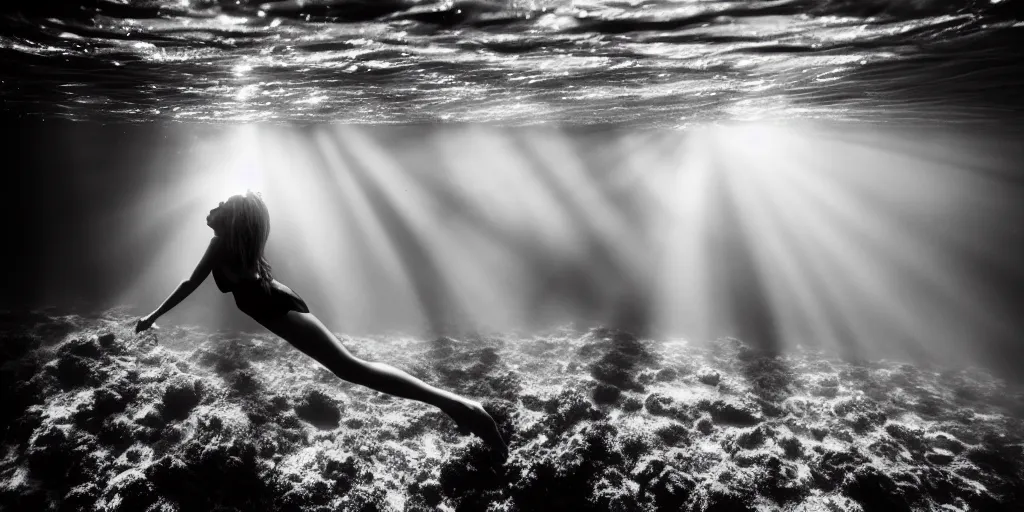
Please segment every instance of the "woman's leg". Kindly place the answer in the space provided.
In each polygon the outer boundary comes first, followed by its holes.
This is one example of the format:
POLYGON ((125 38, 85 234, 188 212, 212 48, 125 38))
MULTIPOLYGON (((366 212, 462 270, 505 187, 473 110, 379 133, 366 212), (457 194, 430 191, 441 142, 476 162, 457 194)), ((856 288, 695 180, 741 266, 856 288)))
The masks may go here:
POLYGON ((466 399, 455 394, 429 385, 417 378, 395 367, 382 363, 364 361, 352 355, 329 329, 314 314, 290 311, 284 317, 267 323, 265 327, 320 363, 344 380, 399 397, 420 401, 437 407, 450 416, 462 428, 468 429, 493 446, 502 450, 506 449, 494 422, 479 403, 466 399))

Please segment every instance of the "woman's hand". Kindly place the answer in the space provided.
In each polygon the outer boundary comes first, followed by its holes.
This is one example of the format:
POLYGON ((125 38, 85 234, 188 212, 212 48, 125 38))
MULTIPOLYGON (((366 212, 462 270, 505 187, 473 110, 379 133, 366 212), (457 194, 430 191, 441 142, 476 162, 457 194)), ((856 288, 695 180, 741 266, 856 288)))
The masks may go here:
POLYGON ((155 317, 151 314, 140 318, 137 323, 135 328, 135 332, 139 333, 148 329, 153 326, 155 321, 155 317))

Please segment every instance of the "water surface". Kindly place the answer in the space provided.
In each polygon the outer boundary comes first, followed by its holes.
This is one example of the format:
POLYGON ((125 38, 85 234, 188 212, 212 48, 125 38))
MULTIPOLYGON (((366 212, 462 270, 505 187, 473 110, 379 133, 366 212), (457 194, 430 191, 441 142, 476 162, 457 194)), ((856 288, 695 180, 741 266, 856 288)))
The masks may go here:
POLYGON ((385 123, 452 122, 596 124, 611 123, 649 127, 675 127, 724 119, 805 118, 836 120, 969 122, 1014 117, 1020 113, 1021 61, 1019 45, 1024 9, 1019 1, 833 0, 732 1, 610 0, 499 1, 331 0, 262 2, 173 0, 96 0, 28 2, 9 3, 0 17, 1 92, 7 112, 23 115, 134 122, 151 120, 385 123))

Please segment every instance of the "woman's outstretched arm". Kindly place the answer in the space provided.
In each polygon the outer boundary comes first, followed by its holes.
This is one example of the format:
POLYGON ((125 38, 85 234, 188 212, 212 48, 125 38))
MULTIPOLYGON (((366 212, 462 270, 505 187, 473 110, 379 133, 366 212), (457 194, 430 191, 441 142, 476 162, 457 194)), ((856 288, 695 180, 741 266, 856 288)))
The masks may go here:
POLYGON ((155 311, 144 317, 140 318, 136 326, 136 332, 140 332, 152 326, 156 319, 172 309, 188 296, 205 280, 212 270, 215 256, 217 252, 218 237, 214 236, 211 240, 203 256, 190 277, 182 281, 171 294, 155 311))

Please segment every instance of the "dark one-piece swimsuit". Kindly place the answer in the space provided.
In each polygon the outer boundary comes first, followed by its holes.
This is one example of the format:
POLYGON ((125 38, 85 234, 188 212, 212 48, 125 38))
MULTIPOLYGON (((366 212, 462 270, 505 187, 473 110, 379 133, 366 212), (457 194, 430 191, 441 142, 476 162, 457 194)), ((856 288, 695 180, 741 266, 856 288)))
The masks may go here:
POLYGON ((264 289, 257 279, 244 279, 234 284, 215 268, 212 272, 215 281, 219 289, 224 293, 232 292, 238 308, 261 324, 266 326, 268 321, 279 318, 289 311, 309 312, 307 305, 302 298, 288 287, 275 280, 271 281, 269 291, 264 289))

